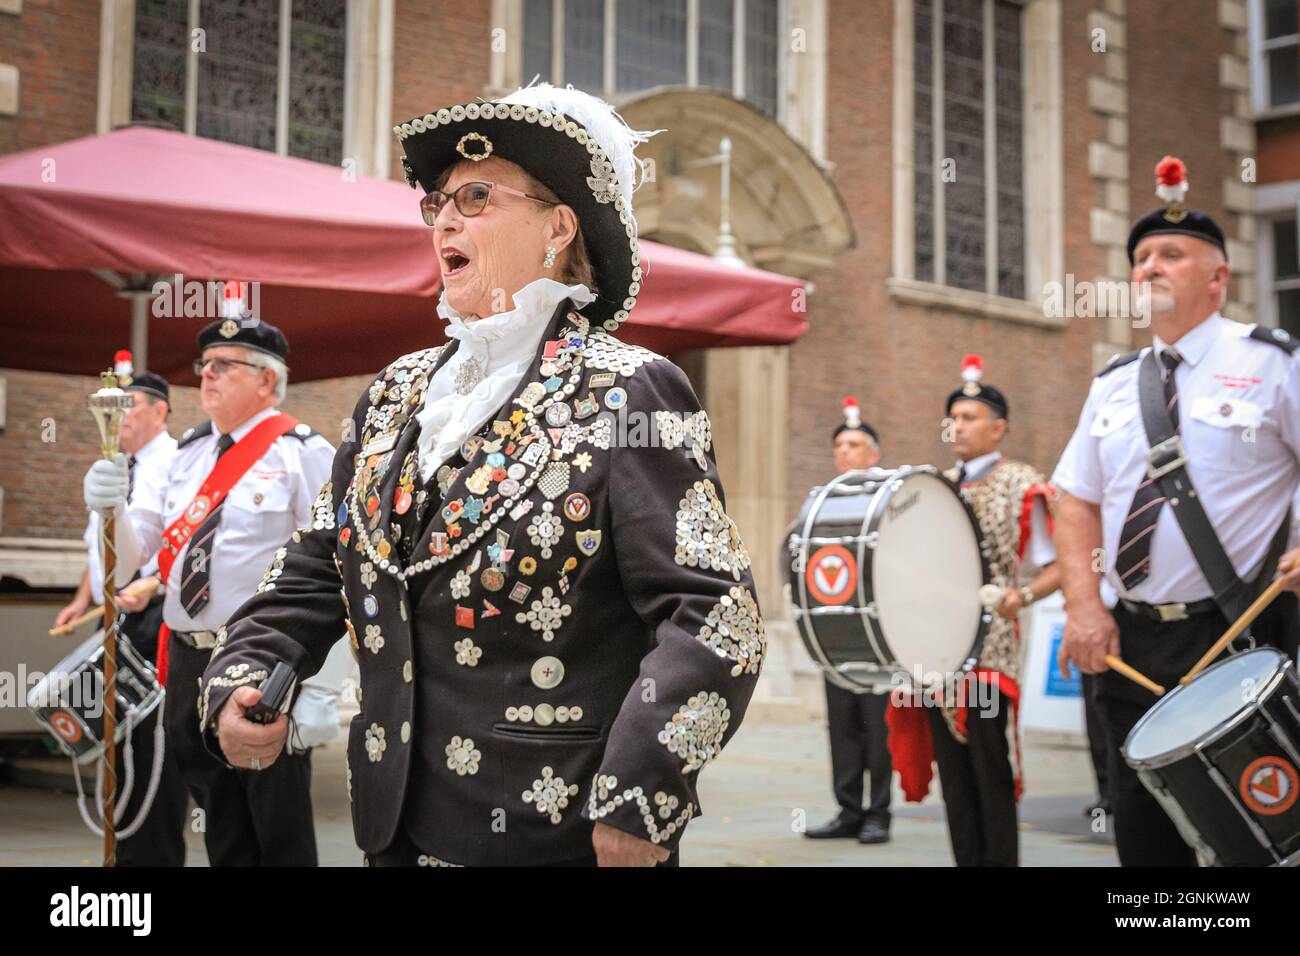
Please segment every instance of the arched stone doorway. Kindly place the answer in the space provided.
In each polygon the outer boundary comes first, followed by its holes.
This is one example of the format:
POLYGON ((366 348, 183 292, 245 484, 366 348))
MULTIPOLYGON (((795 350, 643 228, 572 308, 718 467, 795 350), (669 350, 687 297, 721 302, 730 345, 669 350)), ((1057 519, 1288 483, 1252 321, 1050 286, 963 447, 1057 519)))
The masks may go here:
MULTIPOLYGON (((747 265, 802 278, 833 265, 836 255, 856 242, 849 214, 826 169, 778 123, 741 100, 710 89, 660 88, 620 104, 621 115, 636 129, 666 129, 637 152, 654 163, 635 200, 641 236, 706 254, 716 251, 722 214, 719 167, 697 163, 718 153, 723 136, 732 140, 732 164, 729 214, 736 255, 747 265)), ((753 560, 753 570, 769 634, 769 655, 762 686, 766 698, 794 698, 794 663, 802 658, 781 590, 777 558, 789 516, 787 498, 789 398, 788 347, 715 348, 676 356, 691 377, 710 416, 729 513, 738 524, 753 560)), ((811 309, 808 300, 791 302, 794 309, 811 309)))

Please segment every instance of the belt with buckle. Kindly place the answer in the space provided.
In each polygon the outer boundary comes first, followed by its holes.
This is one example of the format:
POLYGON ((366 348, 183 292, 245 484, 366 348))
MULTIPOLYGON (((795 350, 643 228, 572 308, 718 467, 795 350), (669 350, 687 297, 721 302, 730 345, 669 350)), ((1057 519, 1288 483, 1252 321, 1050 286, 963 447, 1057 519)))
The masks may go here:
POLYGON ((195 631, 191 632, 181 631, 170 632, 177 637, 189 647, 199 650, 209 650, 216 646, 217 638, 216 632, 210 631, 195 631))
POLYGON ((1160 604, 1150 604, 1121 598, 1120 602, 1129 612, 1152 621, 1164 623, 1181 621, 1202 614, 1217 610, 1217 604, 1213 598, 1188 603, 1183 602, 1160 604))

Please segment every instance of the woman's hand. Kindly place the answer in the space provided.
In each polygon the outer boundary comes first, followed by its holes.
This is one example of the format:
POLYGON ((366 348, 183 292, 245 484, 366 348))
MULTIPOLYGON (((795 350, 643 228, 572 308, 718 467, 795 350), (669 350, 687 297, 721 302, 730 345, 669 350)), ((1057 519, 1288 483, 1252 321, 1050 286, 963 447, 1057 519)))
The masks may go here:
POLYGON ((263 770, 273 764, 283 750, 289 728, 288 714, 280 714, 273 723, 263 725, 243 718, 245 711, 261 700, 261 692, 255 688, 246 686, 236 689, 218 714, 217 731, 222 750, 230 764, 236 767, 263 770))
POLYGON ((598 867, 652 867, 670 857, 669 851, 648 841, 640 839, 607 824, 595 822, 592 840, 597 856, 598 867))

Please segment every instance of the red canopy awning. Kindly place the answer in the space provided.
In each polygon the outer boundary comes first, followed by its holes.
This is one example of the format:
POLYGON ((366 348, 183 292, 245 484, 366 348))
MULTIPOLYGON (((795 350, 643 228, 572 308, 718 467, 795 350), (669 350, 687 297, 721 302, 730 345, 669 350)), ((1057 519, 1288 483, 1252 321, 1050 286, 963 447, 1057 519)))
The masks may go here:
MULTIPOLYGON (((114 351, 130 344, 131 306, 100 274, 143 274, 170 280, 240 279, 260 282, 260 316, 282 328, 290 342, 291 379, 297 381, 375 372, 395 356, 443 340, 435 310, 439 270, 411 189, 395 181, 346 174, 339 168, 159 129, 135 127, 0 158, 0 326, 7 367, 86 374, 104 368, 114 351)), ((756 270, 734 268, 685 250, 643 242, 648 269, 638 304, 620 336, 662 352, 687 348, 787 344, 807 329, 805 314, 794 306, 798 280, 756 270)), ((149 367, 179 384, 195 383, 190 370, 197 331, 209 318, 149 318, 149 367)))

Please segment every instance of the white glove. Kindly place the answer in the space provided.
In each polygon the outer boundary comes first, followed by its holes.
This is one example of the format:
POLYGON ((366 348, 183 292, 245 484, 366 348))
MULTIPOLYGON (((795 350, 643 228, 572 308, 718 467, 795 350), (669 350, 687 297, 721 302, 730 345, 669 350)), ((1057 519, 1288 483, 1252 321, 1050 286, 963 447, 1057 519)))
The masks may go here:
POLYGON ((341 733, 337 708, 338 692, 305 682, 291 712, 291 731, 286 742, 286 751, 291 754, 299 754, 335 738, 341 733))
POLYGON ((113 460, 101 459, 95 462, 87 472, 83 482, 83 493, 86 504, 93 510, 102 511, 112 508, 120 508, 125 505, 129 486, 127 459, 125 453, 119 453, 113 460))

